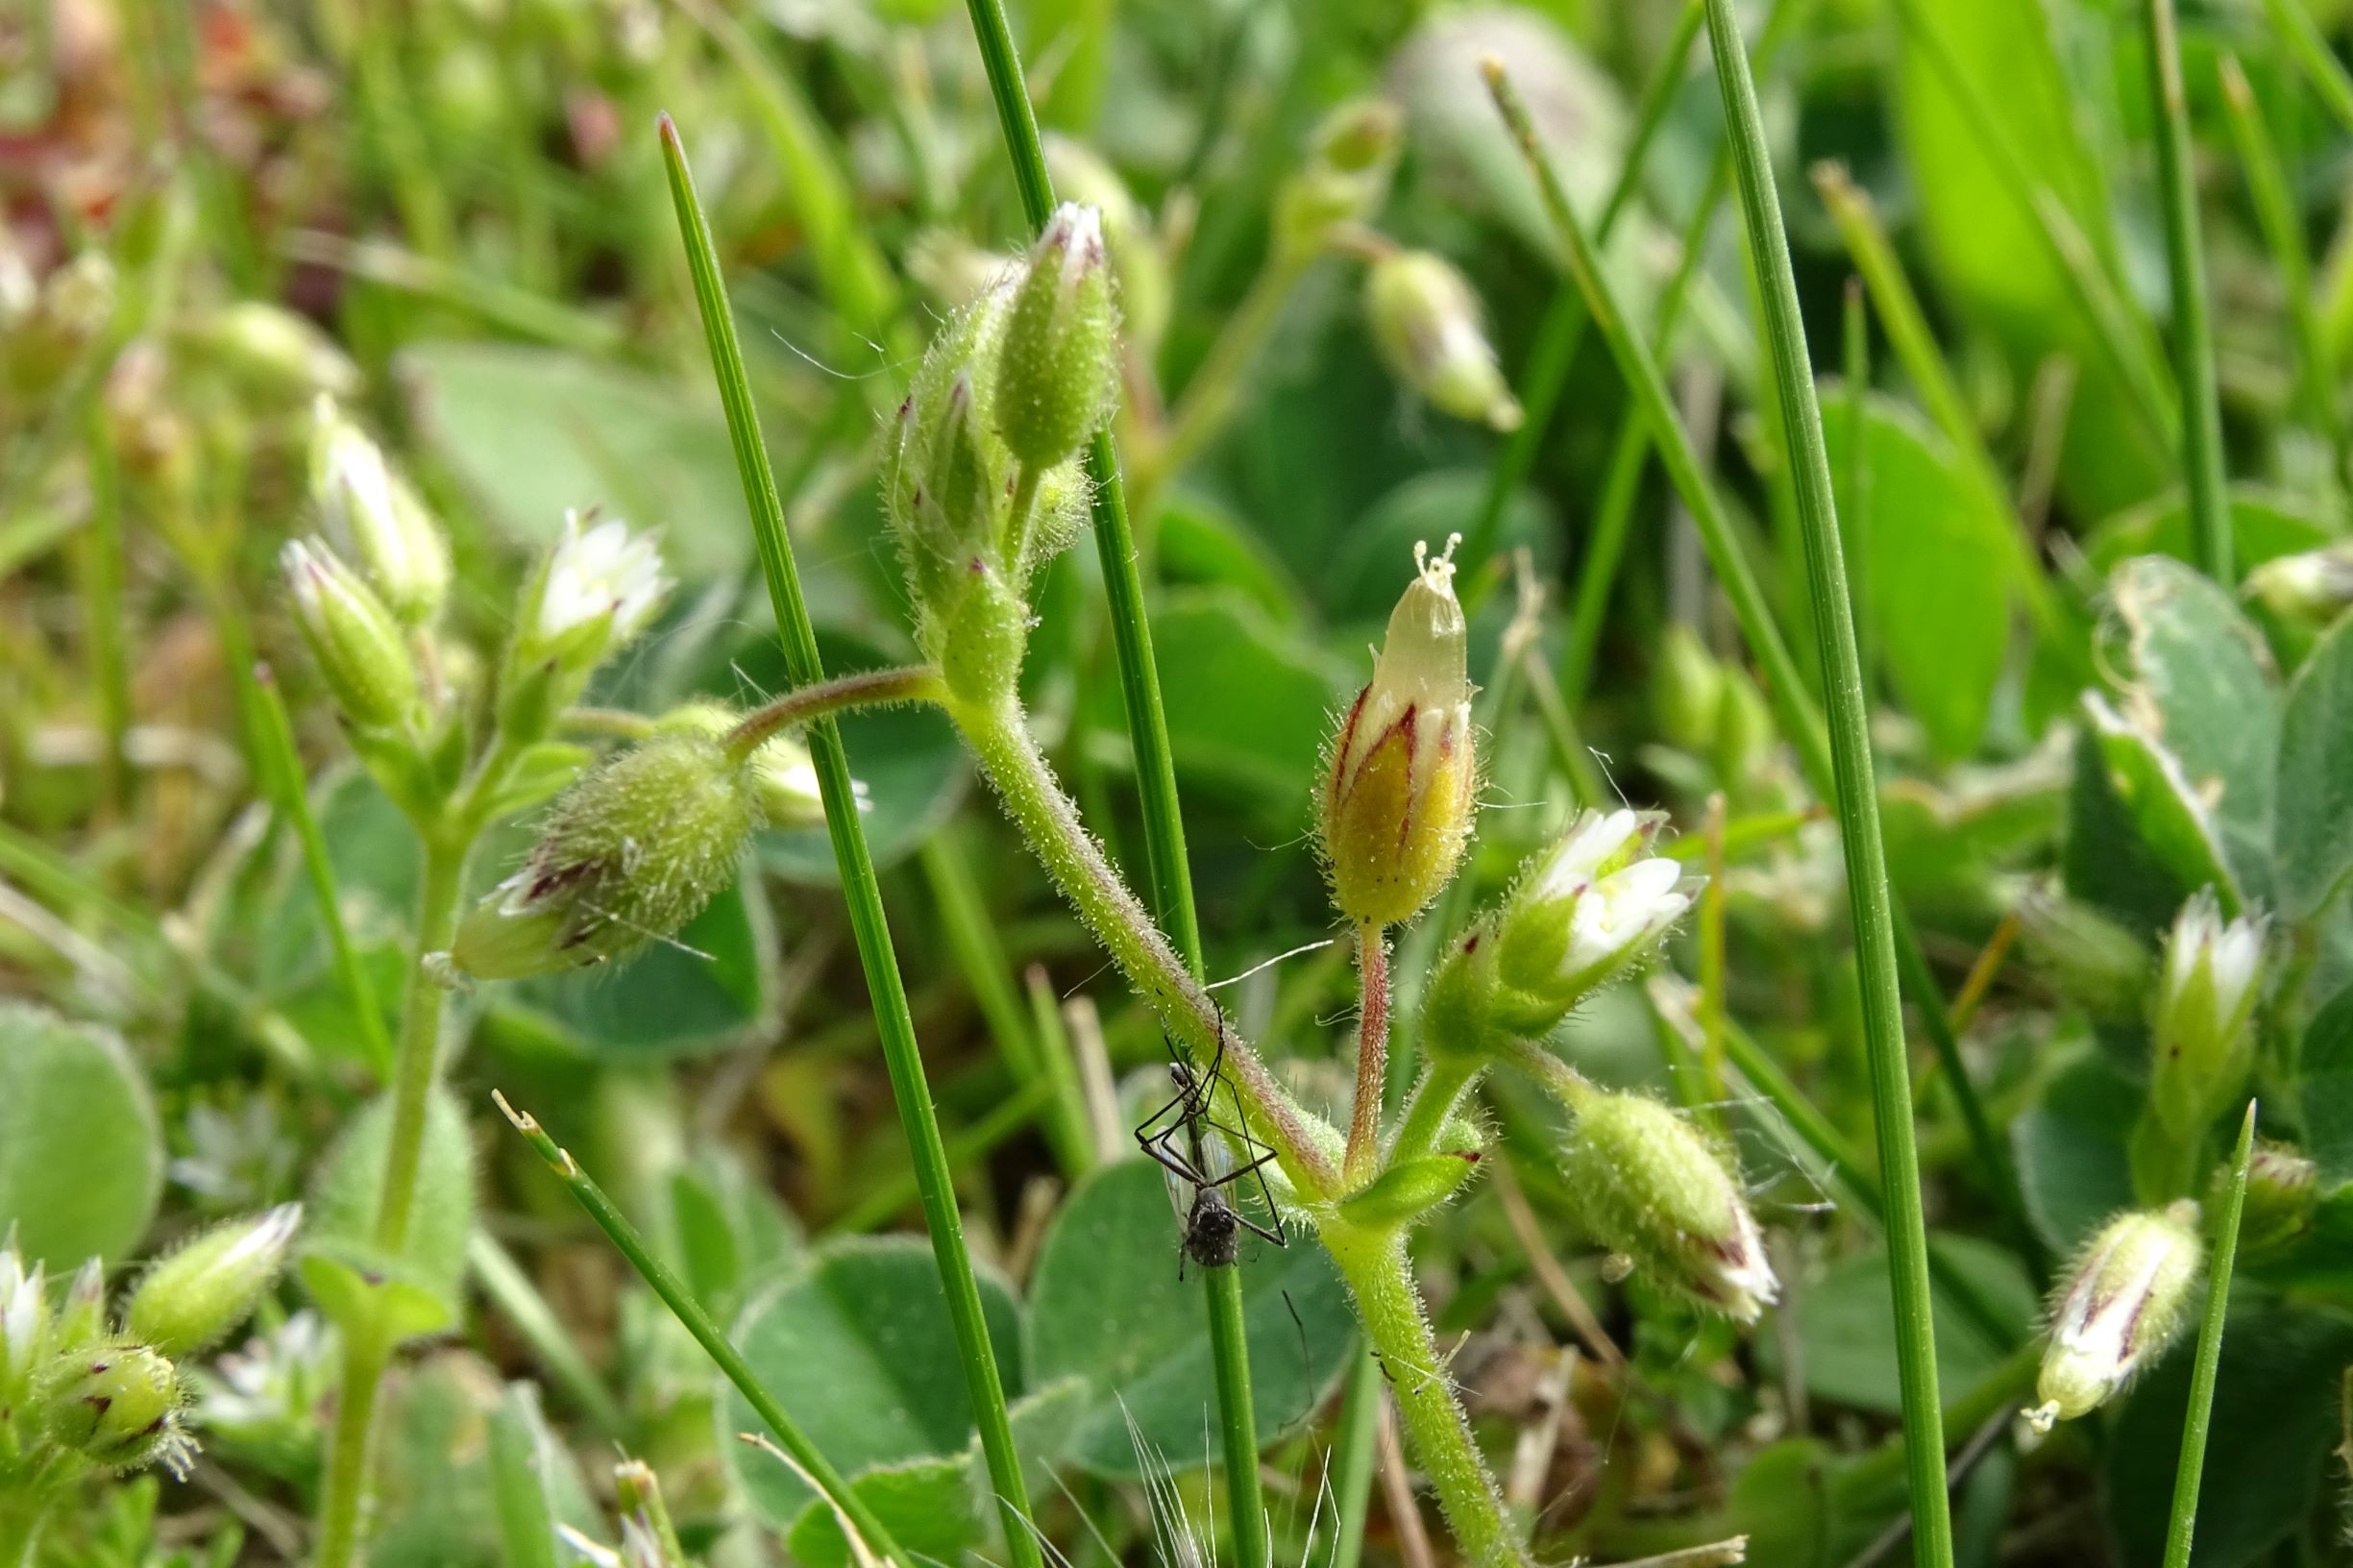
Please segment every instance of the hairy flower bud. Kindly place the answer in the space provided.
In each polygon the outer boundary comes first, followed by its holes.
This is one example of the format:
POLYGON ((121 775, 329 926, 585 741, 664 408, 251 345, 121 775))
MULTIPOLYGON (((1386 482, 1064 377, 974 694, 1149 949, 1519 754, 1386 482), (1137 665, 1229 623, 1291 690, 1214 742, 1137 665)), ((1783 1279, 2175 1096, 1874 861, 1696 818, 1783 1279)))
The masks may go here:
POLYGON ((520 870, 497 886, 459 924, 449 957, 455 969, 481 979, 509 979, 558 971, 625 955, 651 940, 669 939, 727 884, 761 819, 753 769, 708 735, 671 730, 656 734, 585 773, 552 807, 543 837, 520 870))
POLYGON ((1477 770, 1471 732, 1465 618, 1453 589, 1452 540, 1447 554, 1429 560, 1425 546, 1416 545, 1416 576, 1392 613, 1371 679, 1346 713, 1330 747, 1320 804, 1320 839, 1335 903, 1342 915, 1357 924, 1389 925, 1409 919, 1453 876, 1465 845, 1475 804, 1477 770))
POLYGON ((265 1213, 214 1226, 150 1267, 125 1306, 124 1326, 127 1332, 163 1355, 180 1359, 211 1346, 246 1318, 281 1268, 302 1221, 302 1206, 288 1203, 265 1213))
POLYGON ((1393 374, 1443 412, 1507 431, 1516 429, 1523 415, 1505 381, 1483 325, 1481 304, 1467 279, 1445 258, 1425 251, 1397 251, 1375 262, 1366 280, 1366 303, 1377 344, 1393 374))
POLYGON ((1044 150, 1055 188, 1069 199, 1091 206, 1100 213, 1103 233, 1115 281, 1121 334, 1147 355, 1158 346, 1167 322, 1172 294, 1169 262, 1147 215, 1112 165, 1084 142, 1053 132, 1044 137, 1044 150))
POLYGON ((2077 1418, 2107 1402, 2145 1362, 2162 1353, 2187 1324, 2189 1298, 2204 1262, 2204 1249, 2197 1232, 2199 1209, 2185 1199, 2162 1211, 2127 1212, 2110 1222, 2084 1247, 2053 1302, 2048 1340, 2036 1388, 2040 1404, 2024 1413, 2037 1431, 2047 1431, 2057 1420, 2077 1418))
POLYGON ((448 548, 437 526, 406 481, 391 470, 379 447, 323 393, 315 404, 310 453, 311 496, 330 530, 347 539, 393 613, 409 625, 423 625, 438 613, 447 595, 452 571, 448 548))
POLYGON ((1066 202, 1053 213, 1029 255, 1026 273, 1013 293, 997 360, 994 409, 995 428, 1016 459, 1036 468, 1048 468, 1072 456, 1108 416, 1116 384, 1112 282, 1100 213, 1093 208, 1066 202))
POLYGON ((1750 1322, 1777 1298, 1778 1283, 1727 1155, 1674 1109, 1643 1094, 1589 1090, 1571 1109, 1575 1119, 1561 1157, 1562 1171, 1581 1207, 1581 1219, 1597 1241, 1630 1260, 1654 1282, 1738 1321, 1750 1322))
POLYGON ((44 1412, 49 1439, 108 1469, 125 1473, 159 1461, 183 1478, 195 1448, 181 1423, 184 1390, 174 1362, 151 1348, 122 1340, 61 1358, 43 1372, 37 1397, 44 1412))
POLYGON ((1701 881, 1671 858, 1648 854, 1663 817, 1625 810, 1582 812, 1555 845, 1539 856, 1509 895, 1499 919, 1497 966, 1504 990, 1500 1012, 1508 1025, 1526 1037, 1544 1035, 1592 992, 1644 959, 1690 907, 1701 881))
POLYGON ((289 540, 280 554, 295 618, 331 691, 349 719, 363 729, 391 729, 405 723, 416 711, 419 696, 417 672, 398 623, 372 589, 323 540, 289 540))
MULTIPOLYGON (((819 826, 824 821, 821 796, 813 761, 805 747, 791 734, 778 733, 762 742, 751 753, 749 762, 765 825, 780 828, 819 826)), ((705 700, 688 703, 661 717, 656 728, 689 732, 719 740, 734 729, 743 716, 721 702, 705 700)), ((866 809, 864 781, 854 781, 861 810, 866 809)))
MULTIPOLYGON (((2309 1230, 2318 1203, 2318 1166, 2292 1144, 2260 1139, 2251 1150, 2239 1243, 2241 1256, 2255 1257, 2280 1252, 2309 1230)), ((2208 1201, 2219 1212, 2234 1173, 2227 1163, 2216 1168, 2208 1201)))
POLYGON ((557 712, 576 698, 599 664, 638 636, 649 625, 674 584, 663 573, 658 542, 652 532, 632 533, 625 523, 568 511, 559 539, 541 563, 522 596, 500 695, 500 722, 511 735, 534 737, 544 733, 557 712))
POLYGON ((2244 1082, 2253 1054, 2248 1022, 2258 997, 2262 965, 2263 922, 2253 916, 2223 921, 2213 890, 2207 888, 2185 904, 2168 937, 2152 1017, 2151 1104, 2163 1125, 2177 1139, 2200 1133, 2244 1082))

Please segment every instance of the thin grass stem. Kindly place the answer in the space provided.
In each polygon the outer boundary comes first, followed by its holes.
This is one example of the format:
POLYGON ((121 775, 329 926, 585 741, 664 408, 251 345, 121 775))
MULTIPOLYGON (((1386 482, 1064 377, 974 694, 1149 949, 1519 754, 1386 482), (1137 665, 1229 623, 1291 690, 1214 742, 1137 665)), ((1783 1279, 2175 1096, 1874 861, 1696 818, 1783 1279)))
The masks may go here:
POLYGON ((855 1528, 868 1546, 902 1568, 918 1568, 916 1561, 894 1538, 860 1493, 853 1489, 777 1401, 686 1285, 650 1249, 640 1233, 566 1149, 559 1146, 531 1115, 517 1111, 501 1092, 493 1091, 495 1103, 581 1207, 745 1399, 819 1492, 855 1528))
POLYGON ((2353 76, 2336 58, 2314 14, 2296 0, 2264 0, 2264 9, 2272 27, 2286 44, 2294 61, 2329 110, 2343 129, 2353 132, 2353 76))
POLYGON ((2258 1112, 2257 1104, 2250 1101, 2243 1120, 2208 1271, 2208 1296, 2197 1341, 2163 1559, 2164 1568, 2189 1568, 2205 1455, 2258 1112))
MULTIPOLYGON (((837 723, 829 715, 809 724, 806 733, 845 894, 923 1208, 970 1403, 1010 1554, 1017 1568, 1042 1568, 1022 1471, 1012 1436, 1003 1386, 962 1231, 956 1195, 837 723)), ((797 687, 818 684, 823 672, 753 402, 711 233, 675 128, 666 115, 659 121, 663 155, 700 313, 790 675, 797 687)))
POLYGON ((1924 1568, 1950 1568, 1952 1541, 1945 1475, 1925 1224, 1912 1121, 1892 906, 1858 656, 1821 418, 1766 136, 1730 0, 1708 0, 1709 31, 1788 448, 1827 704, 1837 810, 1846 863, 1887 1221, 1887 1239, 1918 1558, 1924 1568))
POLYGON ((2183 400, 2181 456, 2187 481, 2193 555, 2205 574, 2227 588, 2235 582, 2215 348, 2194 188, 2187 100, 2172 0, 2145 0, 2143 11, 2150 67, 2160 194, 2171 283, 2176 378, 2183 400))

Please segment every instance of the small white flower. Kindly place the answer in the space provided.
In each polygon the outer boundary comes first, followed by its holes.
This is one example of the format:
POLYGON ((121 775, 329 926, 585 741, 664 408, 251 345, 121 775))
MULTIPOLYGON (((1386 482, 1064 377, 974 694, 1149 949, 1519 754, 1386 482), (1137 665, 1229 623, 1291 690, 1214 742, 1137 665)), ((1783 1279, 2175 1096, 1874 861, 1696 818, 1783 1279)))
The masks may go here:
POLYGON ((1559 1012, 1626 967, 1641 960, 1689 909, 1701 882, 1674 859, 1646 853, 1661 821, 1656 815, 1623 810, 1583 812, 1514 896, 1507 910, 1503 941, 1506 979, 1559 1012))
POLYGON ((26 1370, 39 1356, 47 1318, 42 1266, 37 1262, 28 1275, 17 1254, 12 1249, 0 1253, 0 1372, 26 1370))
POLYGON ((2198 1006, 2202 1011, 2195 1022, 2216 1031, 2229 1027, 2249 1005, 2262 956, 2263 921, 2249 916, 2223 921, 2214 891, 2209 887, 2191 899, 2180 912, 2166 947, 2162 1007, 2198 1006), (2202 965, 2210 972, 2211 986, 2202 989, 2194 985, 2202 965))
POLYGON ((1639 860, 1592 885, 1578 901, 1573 915, 1571 943, 1562 967, 1565 976, 1581 976, 1641 952, 1675 924, 1690 907, 1693 895, 1683 888, 1683 867, 1669 858, 1654 857, 1639 860))
POLYGON ((578 513, 567 515, 565 532, 549 564, 532 628, 542 641, 552 643, 601 617, 608 617, 606 646, 614 648, 634 638, 651 618, 672 584, 663 574, 657 540, 651 533, 632 534, 625 523, 615 518, 583 528, 578 513))
POLYGON ((2178 1137, 2194 1133, 2217 1115, 2244 1080, 2253 1047, 2249 1023, 2260 991, 2265 922, 2254 915, 2224 920, 2211 887, 2185 903, 2168 939, 2151 1023, 2153 1040, 2152 1101, 2163 1122, 2178 1137))

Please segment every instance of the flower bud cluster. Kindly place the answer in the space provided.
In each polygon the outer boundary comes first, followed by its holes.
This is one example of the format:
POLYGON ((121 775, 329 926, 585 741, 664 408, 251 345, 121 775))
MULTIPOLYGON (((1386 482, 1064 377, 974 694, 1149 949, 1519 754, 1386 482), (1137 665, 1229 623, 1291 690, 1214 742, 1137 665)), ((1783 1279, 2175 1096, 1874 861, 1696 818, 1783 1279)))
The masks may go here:
POLYGON ((1752 1322, 1778 1295, 1778 1284, 1729 1157, 1684 1115, 1648 1095, 1588 1089, 1572 1098, 1573 1122, 1559 1161, 1581 1223, 1598 1242, 1640 1268, 1651 1282, 1741 1323, 1752 1322))
POLYGON ((731 880, 762 817, 761 789, 754 765, 703 729, 664 730, 605 761, 574 783, 552 807, 541 840, 519 870, 499 885, 459 923, 448 959, 456 969, 479 979, 511 979, 559 971, 631 954, 650 941, 669 939, 731 880))
POLYGON ((119 1472, 159 1463, 182 1475, 196 1447, 183 1424, 187 1388, 176 1361, 215 1342, 251 1312, 282 1266, 301 1221, 300 1206, 289 1206, 224 1223, 203 1234, 150 1268, 124 1305, 119 1330, 109 1325, 102 1268, 94 1258, 76 1275, 53 1304, 39 1263, 27 1267, 12 1239, 0 1250, 0 1491, 72 1473, 74 1463, 119 1472))
POLYGON ((2048 1342, 2037 1383, 2038 1405, 2024 1412, 2030 1425, 2047 1432, 2055 1421, 2079 1417, 2106 1403, 2145 1364, 2176 1339, 2188 1322, 2190 1298, 2205 1262, 2197 1204, 2184 1199, 2163 1210, 2128 1212, 2109 1222, 2082 1250, 2052 1302, 2048 1342))
POLYGON ((2185 904, 2167 939, 2152 1015, 2151 1107, 2161 1126, 2177 1140, 2199 1136, 2244 1084, 2252 1061, 2253 1041, 2249 1021, 2260 993, 2265 922, 2250 915, 2224 921, 2213 890, 2208 888, 2185 904))
POLYGON ((1395 251, 1375 261, 1366 279, 1366 305, 1376 343, 1393 374, 1442 411, 1461 419, 1483 422, 1501 432, 1517 429, 1523 414, 1504 379, 1483 323, 1481 304, 1468 280, 1445 258, 1424 251, 1395 251))
POLYGON ((1453 877, 1468 841, 1479 776, 1470 723, 1466 621, 1455 592, 1451 540, 1447 552, 1432 560, 1425 546, 1416 546, 1416 575, 1391 615, 1371 678, 1342 717, 1327 752, 1319 807, 1319 841, 1335 904, 1343 917, 1359 925, 1390 925, 1409 919, 1453 877))
POLYGON ((1012 692, 1027 642, 1025 591, 1031 574, 1067 543, 1085 514, 1090 492, 1076 459, 1110 414, 1116 386, 1115 316, 1102 221, 1094 208, 1067 203, 1056 211, 1018 272, 988 290, 935 339, 886 436, 884 499, 919 611, 919 638, 956 694, 971 700, 998 700, 1012 692))
POLYGON ((1310 157, 1278 191, 1273 219, 1277 254, 1297 261, 1311 257, 1322 248, 1336 228, 1372 219, 1385 201, 1403 139, 1403 113, 1395 105, 1381 98, 1364 98, 1342 104, 1329 113, 1316 131, 1310 157))

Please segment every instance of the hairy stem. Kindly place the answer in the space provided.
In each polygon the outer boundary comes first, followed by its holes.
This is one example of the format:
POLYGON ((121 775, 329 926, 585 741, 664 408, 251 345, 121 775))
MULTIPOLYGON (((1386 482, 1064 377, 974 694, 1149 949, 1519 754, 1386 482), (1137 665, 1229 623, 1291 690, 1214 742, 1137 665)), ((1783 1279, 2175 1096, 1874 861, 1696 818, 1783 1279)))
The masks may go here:
POLYGON ((949 697, 945 705, 1032 851, 1138 992, 1200 1063, 1208 1063, 1223 1041, 1225 1071, 1238 1088, 1255 1131, 1262 1133, 1292 1181, 1313 1195, 1330 1195, 1339 1181, 1333 1149, 1312 1135, 1310 1118, 1273 1079, 1254 1050, 1231 1030, 1207 993, 1088 833, 1029 732, 1017 705, 980 706, 949 697))
POLYGON ((1393 1142, 1388 1164, 1395 1165, 1431 1154, 1446 1123, 1483 1070, 1478 1065, 1459 1063, 1452 1057, 1433 1057, 1416 1085, 1393 1142))
POLYGON ((1359 926, 1356 944, 1361 983, 1356 1085, 1350 1130, 1343 1168, 1345 1180, 1351 1187, 1360 1186, 1371 1176, 1379 1142, 1387 1042, 1390 984, 1385 939, 1380 925, 1368 923, 1359 926))
POLYGON ((835 677, 792 690, 748 715, 723 736, 722 744, 733 757, 744 758, 783 729, 832 714, 858 708, 939 699, 944 689, 939 672, 928 666, 911 666, 864 672, 835 677))
POLYGON ((1353 1293, 1372 1350, 1389 1383, 1416 1460, 1434 1487, 1466 1563, 1478 1568, 1523 1562, 1525 1557, 1454 1390, 1413 1280, 1402 1231, 1371 1232, 1330 1221, 1319 1232, 1353 1293))

